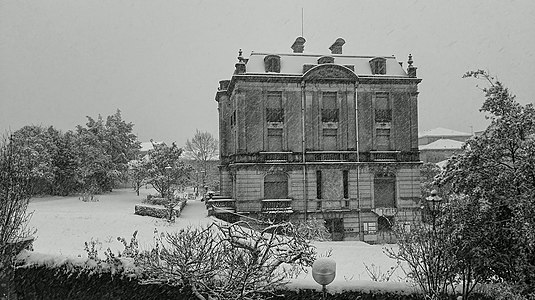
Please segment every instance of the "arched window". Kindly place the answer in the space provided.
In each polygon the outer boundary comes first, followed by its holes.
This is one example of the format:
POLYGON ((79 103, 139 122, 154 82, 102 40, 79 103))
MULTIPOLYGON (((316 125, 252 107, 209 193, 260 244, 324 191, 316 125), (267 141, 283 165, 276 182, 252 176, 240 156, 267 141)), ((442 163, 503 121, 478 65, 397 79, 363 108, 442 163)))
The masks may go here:
POLYGON ((264 57, 265 71, 267 72, 271 72, 280 73, 280 67, 281 69, 280 60, 280 56, 276 55, 268 55, 264 57))
POLYGON ((274 174, 269 174, 264 177, 264 199, 288 199, 288 178, 286 174, 280 173, 276 173, 274 174))

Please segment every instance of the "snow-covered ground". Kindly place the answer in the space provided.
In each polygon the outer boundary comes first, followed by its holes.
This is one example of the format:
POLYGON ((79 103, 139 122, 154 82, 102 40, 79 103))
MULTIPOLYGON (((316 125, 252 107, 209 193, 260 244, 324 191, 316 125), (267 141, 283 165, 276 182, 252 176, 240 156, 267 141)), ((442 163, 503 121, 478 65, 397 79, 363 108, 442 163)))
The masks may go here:
MULTIPOLYGON (((215 220, 207 216, 204 202, 197 200, 189 200, 180 217, 172 224, 168 224, 165 220, 133 214, 135 205, 140 204, 147 194, 155 194, 154 190, 142 188, 138 197, 133 190, 126 189, 99 196, 99 202, 83 202, 76 197, 49 197, 32 199, 28 209, 34 213, 29 225, 37 230, 34 251, 38 253, 87 258, 83 242, 96 241, 101 256, 108 247, 115 252, 124 248, 115 238, 124 237, 129 241, 134 231, 139 231, 137 236, 141 249, 149 249, 153 245, 154 231, 163 232, 174 231, 189 226, 200 226, 209 224, 215 220)), ((410 290, 410 286, 404 282, 404 275, 400 268, 396 271, 388 283, 373 282, 366 271, 365 265, 376 270, 378 274, 384 273, 396 265, 395 261, 387 257, 383 252, 384 245, 371 245, 361 242, 314 242, 321 257, 331 249, 331 258, 337 262, 336 279, 328 287, 331 292, 350 289, 410 290)), ((318 288, 309 271, 292 280, 289 288, 318 288)))

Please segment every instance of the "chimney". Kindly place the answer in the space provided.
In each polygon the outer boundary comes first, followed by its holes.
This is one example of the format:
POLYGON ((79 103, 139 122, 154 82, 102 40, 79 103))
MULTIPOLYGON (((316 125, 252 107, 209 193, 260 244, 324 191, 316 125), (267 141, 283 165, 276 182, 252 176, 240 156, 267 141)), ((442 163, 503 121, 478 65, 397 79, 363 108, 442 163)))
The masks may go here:
POLYGON ((291 47, 293 51, 293 53, 303 53, 304 49, 304 43, 307 41, 302 37, 297 37, 295 41, 291 47))
POLYGON ((345 43, 345 40, 342 38, 338 38, 330 47, 329 49, 331 50, 331 54, 342 54, 342 47, 345 43))

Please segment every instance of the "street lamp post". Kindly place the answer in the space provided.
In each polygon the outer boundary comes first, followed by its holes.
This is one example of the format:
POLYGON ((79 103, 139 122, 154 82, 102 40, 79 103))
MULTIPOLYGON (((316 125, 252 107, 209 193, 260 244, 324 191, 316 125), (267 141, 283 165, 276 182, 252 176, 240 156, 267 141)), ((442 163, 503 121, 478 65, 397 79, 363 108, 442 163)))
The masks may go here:
POLYGON ((440 209, 440 204, 442 200, 442 198, 438 196, 438 194, 437 190, 431 190, 431 195, 426 198, 430 212, 431 212, 433 229, 435 228, 436 222, 436 217, 440 209))
POLYGON ((167 177, 167 186, 166 195, 169 201, 171 200, 170 195, 170 175, 172 167, 169 165, 168 164, 165 168, 167 177))
POLYGON ((201 174, 202 184, 203 188, 205 186, 206 176, 206 172, 205 170, 201 170, 201 174))

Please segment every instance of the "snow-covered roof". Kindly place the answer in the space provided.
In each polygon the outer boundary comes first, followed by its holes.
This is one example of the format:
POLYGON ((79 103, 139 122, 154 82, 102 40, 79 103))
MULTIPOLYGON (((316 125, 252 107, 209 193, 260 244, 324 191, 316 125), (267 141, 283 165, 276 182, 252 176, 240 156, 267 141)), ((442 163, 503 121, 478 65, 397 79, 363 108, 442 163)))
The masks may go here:
POLYGON ((160 144, 164 142, 152 142, 148 141, 150 142, 143 142, 141 143, 141 147, 140 151, 142 152, 146 152, 153 149, 153 143, 156 144, 160 144))
POLYGON ((473 134, 453 130, 439 127, 437 128, 428 130, 423 132, 419 134, 419 138, 423 137, 444 136, 465 136, 469 137, 473 134))
POLYGON ((438 140, 433 142, 429 144, 419 146, 419 150, 452 150, 461 149, 464 142, 448 139, 440 139, 438 140))
POLYGON ((295 75, 303 75, 303 65, 317 65, 319 57, 329 56, 334 58, 334 64, 341 65, 353 65, 355 74, 363 76, 386 76, 390 77, 394 76, 409 77, 394 56, 378 56, 386 59, 386 74, 382 75, 374 75, 371 70, 370 61, 376 56, 353 56, 347 55, 325 54, 289 53, 291 54, 267 53, 258 53, 252 52, 248 60, 246 66, 246 74, 266 74, 264 62, 264 58, 268 55, 276 55, 280 56, 280 74, 295 75))

